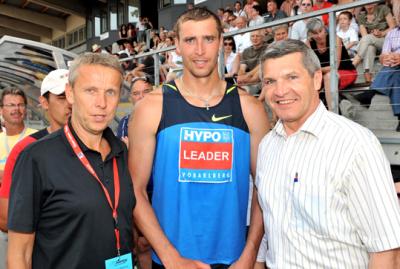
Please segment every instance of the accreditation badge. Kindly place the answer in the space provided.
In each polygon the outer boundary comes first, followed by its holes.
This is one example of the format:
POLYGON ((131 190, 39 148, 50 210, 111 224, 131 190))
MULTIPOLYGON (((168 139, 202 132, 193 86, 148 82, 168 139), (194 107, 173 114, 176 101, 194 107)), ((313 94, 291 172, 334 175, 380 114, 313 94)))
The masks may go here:
POLYGON ((108 269, 133 269, 132 256, 132 254, 130 253, 113 258, 109 259, 105 261, 105 268, 108 269))

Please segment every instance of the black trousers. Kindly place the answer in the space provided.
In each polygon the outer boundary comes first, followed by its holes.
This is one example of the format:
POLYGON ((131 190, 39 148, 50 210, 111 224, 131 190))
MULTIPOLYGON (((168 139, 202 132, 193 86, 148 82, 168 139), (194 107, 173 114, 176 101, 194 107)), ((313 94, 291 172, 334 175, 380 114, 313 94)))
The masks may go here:
MULTIPOLYGON (((215 269, 227 269, 230 265, 219 264, 215 264, 210 266, 212 267, 210 268, 215 269)), ((152 269, 165 269, 165 267, 156 263, 153 261, 152 265, 152 269)))

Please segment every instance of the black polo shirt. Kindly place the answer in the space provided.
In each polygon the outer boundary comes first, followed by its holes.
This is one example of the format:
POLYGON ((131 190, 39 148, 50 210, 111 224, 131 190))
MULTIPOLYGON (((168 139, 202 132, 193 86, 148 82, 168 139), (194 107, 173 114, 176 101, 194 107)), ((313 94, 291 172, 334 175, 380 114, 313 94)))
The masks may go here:
MULTIPOLYGON (((17 161, 14 171, 9 203, 8 229, 13 231, 25 233, 35 233, 35 238, 32 257, 32 268, 44 269, 79 268, 85 269, 98 268, 105 268, 104 261, 117 255, 116 242, 112 212, 100 185, 96 180, 83 166, 73 151, 62 129, 32 144, 23 151, 17 161)), ((109 192, 114 202, 113 160, 116 156, 120 181, 120 196, 118 214, 122 254, 131 252, 133 247, 133 235, 132 231, 133 223, 132 214, 135 204, 132 181, 127 166, 127 151, 125 145, 117 139, 109 128, 104 131, 103 136, 109 143, 111 151, 103 162, 99 152, 94 151, 86 147, 69 124, 72 133, 100 179, 109 192)))

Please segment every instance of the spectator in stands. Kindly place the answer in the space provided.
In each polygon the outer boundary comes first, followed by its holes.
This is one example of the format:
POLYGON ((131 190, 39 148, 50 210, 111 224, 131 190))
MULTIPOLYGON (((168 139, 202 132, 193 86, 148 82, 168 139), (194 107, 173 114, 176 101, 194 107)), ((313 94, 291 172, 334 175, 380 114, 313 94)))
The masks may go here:
POLYGON ((93 44, 92 47, 92 52, 95 53, 100 53, 102 52, 102 48, 101 45, 97 44, 93 44))
MULTIPOLYGON (((332 5, 333 4, 324 0, 315 0, 314 4, 312 8, 313 11, 315 11, 331 7, 332 5)), ((327 26, 329 23, 329 14, 324 14, 323 16, 322 14, 322 19, 325 25, 327 26)))
POLYGON ((160 40, 159 36, 156 32, 156 30, 152 29, 150 32, 150 48, 152 49, 156 49, 160 40))
MULTIPOLYGON (((239 34, 234 36, 236 47, 237 53, 241 54, 244 50, 252 45, 250 38, 250 34, 249 32, 245 32, 247 33, 239 34)), ((239 30, 240 29, 246 28, 247 23, 247 19, 245 17, 241 16, 238 16, 236 20, 236 26, 239 30)))
POLYGON ((217 15, 221 22, 223 22, 223 18, 224 12, 225 11, 224 8, 218 8, 217 11, 217 15))
MULTIPOLYGON (((26 127, 24 123, 24 120, 26 116, 27 106, 27 98, 25 94, 22 90, 15 88, 7 88, 2 90, 0 97, 0 113, 2 116, 4 121, 5 131, 0 133, 0 186, 2 183, 4 168, 8 157, 11 151, 16 144, 25 137, 37 131, 36 130, 26 127)), ((7 245, 7 234, 0 231, 0 268, 5 268, 7 245)))
MULTIPOLYGON (((151 79, 147 76, 142 76, 144 77, 133 77, 130 86, 130 100, 132 104, 134 109, 135 104, 143 98, 146 94, 150 93, 153 89, 153 87, 151 83, 151 79)), ((117 133, 116 136, 122 140, 128 147, 128 128, 129 120, 131 113, 129 113, 129 114, 123 117, 120 121, 117 129, 117 133)))
POLYGON ((128 38, 128 34, 127 27, 125 24, 123 24, 120 26, 119 33, 119 38, 122 39, 128 38))
POLYGON ((232 16, 231 14, 228 20, 229 24, 228 32, 237 30, 238 28, 236 26, 236 21, 237 17, 236 16, 232 14, 232 16))
MULTIPOLYGON (((259 58, 268 45, 264 40, 264 30, 257 30, 250 33, 251 38, 252 46, 244 50, 240 58, 240 66, 239 73, 241 81, 243 81, 243 78, 252 77, 253 73, 258 69, 259 58)), ((258 93, 262 89, 258 83, 257 85, 250 85, 246 86, 249 92, 253 95, 258 93)))
POLYGON ((360 14, 359 18, 360 32, 362 37, 360 41, 357 53, 353 59, 353 65, 356 66, 363 60, 364 77, 366 82, 369 83, 372 81, 372 70, 377 52, 377 51, 381 51, 386 34, 395 27, 395 22, 389 8, 386 5, 370 4, 365 6, 366 13, 360 14))
POLYGON ((395 2, 393 6, 393 10, 397 21, 398 26, 393 29, 387 33, 385 39, 380 57, 380 61, 383 66, 382 68, 376 76, 371 85, 371 89, 386 95, 390 97, 392 108, 394 115, 398 117, 399 121, 395 131, 400 132, 400 3, 395 2))
MULTIPOLYGON (((301 20, 297 21, 293 24, 290 36, 291 39, 302 40, 300 41, 306 42, 308 37, 307 36, 307 31, 306 24, 308 19, 303 19, 305 20, 301 20)), ((312 11, 313 0, 301 0, 300 4, 301 4, 300 8, 302 13, 307 13, 312 11)))
MULTIPOLYGON (((174 79, 180 76, 183 67, 182 63, 182 59, 180 55, 177 54, 175 50, 171 51, 167 51, 167 57, 166 62, 165 64, 161 66, 161 69, 165 79, 165 81, 169 81, 174 79)), ((167 39, 166 39, 168 47, 174 45, 174 41, 171 37, 167 37, 167 39)))
POLYGON ((224 11, 222 23, 223 28, 224 32, 228 32, 229 31, 231 27, 230 21, 232 14, 233 16, 233 11, 229 9, 225 9, 224 11))
MULTIPOLYGON (((276 0, 267 0, 267 13, 264 17, 266 23, 285 18, 286 16, 285 12, 282 11, 278 9, 277 3, 276 0)), ((271 43, 273 41, 274 37, 272 32, 272 28, 266 28, 266 33, 265 40, 269 43, 271 43)))
MULTIPOLYGON (((350 12, 352 15, 351 23, 350 24, 350 28, 353 28, 358 34, 359 32, 359 26, 356 19, 357 18, 360 11, 361 7, 357 7, 359 8, 355 8, 346 10, 344 10, 350 12)), ((354 2, 356 0, 339 0, 338 3, 338 5, 340 5, 354 2)), ((336 13, 337 18, 338 20, 339 15, 345 11, 341 11, 336 13)), ((339 29, 339 25, 337 25, 337 32, 339 29)))
POLYGON ((250 27, 262 24, 264 23, 264 17, 261 16, 261 6, 259 5, 254 5, 250 10, 249 20, 248 25, 250 27))
POLYGON ((187 10, 190 10, 194 9, 194 4, 192 3, 188 3, 187 6, 187 10))
POLYGON ((281 4, 280 9, 282 11, 287 15, 285 16, 293 16, 292 14, 293 10, 296 5, 296 0, 286 0, 281 4))
MULTIPOLYGON (((318 18, 312 18, 307 23, 307 30, 310 38, 307 44, 310 48, 314 50, 320 61, 323 78, 326 100, 329 110, 332 110, 332 99, 330 89, 331 69, 330 64, 329 41, 329 35, 323 22, 318 18)), ((335 44, 337 56, 339 82, 338 89, 342 90, 354 83, 357 78, 357 72, 351 61, 346 49, 342 41, 339 37, 336 37, 336 44, 335 44)))
POLYGON ((247 17, 246 13, 245 12, 242 8, 242 3, 240 1, 236 1, 234 5, 234 14, 237 18, 238 17, 242 16, 247 17))
POLYGON ((135 41, 137 40, 136 35, 137 37, 137 33, 136 29, 132 23, 128 23, 127 26, 127 38, 131 40, 131 41, 135 41))
POLYGON ((249 19, 251 15, 250 15, 252 11, 251 10, 253 6, 258 5, 260 4, 255 0, 247 0, 245 5, 243 9, 246 14, 247 18, 249 19))
POLYGON ((351 12, 347 11, 344 11, 339 15, 338 20, 338 24, 339 30, 337 31, 337 35, 341 38, 351 58, 357 53, 357 48, 359 40, 358 36, 358 32, 355 31, 354 28, 350 27, 351 26, 351 22, 353 17, 351 12))
POLYGON ((231 37, 225 37, 223 42, 224 48, 224 55, 225 73, 225 77, 227 78, 231 78, 238 74, 240 62, 240 58, 238 54, 236 52, 236 48, 234 38, 230 36, 231 37))
POLYGON ((139 21, 136 28, 137 36, 137 41, 140 42, 145 42, 146 40, 146 29, 147 31, 145 17, 140 16, 139 19, 139 21))

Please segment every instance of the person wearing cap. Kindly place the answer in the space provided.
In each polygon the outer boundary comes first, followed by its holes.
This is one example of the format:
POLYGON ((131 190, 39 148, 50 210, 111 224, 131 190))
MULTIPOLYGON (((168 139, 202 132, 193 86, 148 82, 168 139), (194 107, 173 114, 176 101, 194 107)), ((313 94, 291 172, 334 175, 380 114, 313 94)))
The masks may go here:
MULTIPOLYGON (((34 133, 26 137, 20 141, 12 148, 5 164, 3 180, 0 190, 0 230, 6 233, 7 229, 8 201, 12 177, 12 173, 14 169, 15 163, 21 151, 30 144, 52 132, 58 129, 67 122, 67 120, 71 112, 70 106, 66 100, 64 91, 68 78, 68 70, 63 69, 59 69, 50 72, 44 79, 41 86, 41 96, 38 98, 43 109, 47 112, 48 120, 50 124, 49 127, 34 133)), ((2 266, 6 266, 3 263, 0 267, 2 266)), ((1 263, 6 260, 4 258, 1 263)))
POLYGON ((66 98, 72 109, 70 120, 61 128, 29 146, 21 152, 14 169, 9 201, 8 222, 8 269, 30 268, 39 269, 67 268, 71 269, 86 268, 133 268, 131 252, 133 247, 133 218, 132 214, 135 202, 131 179, 127 165, 127 149, 123 142, 116 138, 109 126, 114 117, 119 101, 123 79, 121 66, 116 58, 110 54, 96 53, 87 53, 79 56, 72 62, 65 91, 66 98))
POLYGON ((92 52, 95 53, 101 53, 102 51, 101 46, 97 44, 93 44, 92 47, 92 52))
MULTIPOLYGON (((142 76, 144 77, 136 77, 132 79, 130 89, 130 100, 134 108, 135 104, 143 98, 146 94, 150 93, 153 89, 153 87, 151 83, 149 78, 146 76, 142 76)), ((119 123, 117 130, 117 137, 121 139, 128 145, 128 126, 130 115, 131 114, 124 116, 119 123)))

